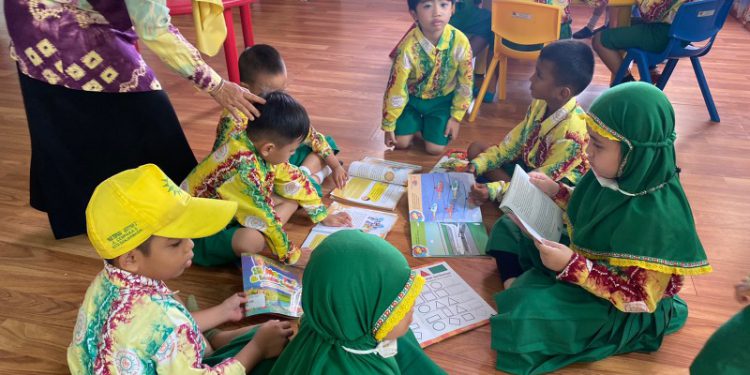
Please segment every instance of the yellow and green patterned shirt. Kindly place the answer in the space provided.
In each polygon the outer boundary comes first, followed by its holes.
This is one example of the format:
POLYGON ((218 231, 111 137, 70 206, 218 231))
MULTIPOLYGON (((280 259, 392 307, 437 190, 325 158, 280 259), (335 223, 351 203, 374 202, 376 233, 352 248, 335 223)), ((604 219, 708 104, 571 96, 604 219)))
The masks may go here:
MULTIPOLYGON (((542 100, 533 100, 523 121, 510 131, 500 144, 490 147, 470 162, 475 166, 477 175, 481 175, 487 171, 498 168, 507 163, 522 163, 530 168, 547 175, 556 181, 565 178, 574 183, 588 171, 589 166, 585 151, 589 138, 586 126, 587 113, 577 104, 576 98, 571 98, 566 104, 543 120, 548 105, 542 100)), ((499 199, 509 186, 504 180, 487 184, 491 200, 499 199)))
POLYGON ((282 261, 289 264, 295 264, 301 254, 300 249, 290 243, 280 220, 275 213, 272 195, 276 194, 280 197, 298 202, 306 211, 314 223, 319 222, 329 215, 310 180, 296 167, 288 163, 270 165, 259 154, 245 132, 229 132, 227 137, 196 167, 181 184, 182 189, 197 197, 231 200, 238 203, 238 208, 235 218, 240 225, 260 231, 264 235, 268 248, 282 261))
POLYGON ((100 374, 196 374, 234 374, 238 375, 245 374, 246 370, 240 362, 233 358, 228 359, 213 367, 202 363, 207 345, 195 321, 184 305, 174 298, 174 293, 161 281, 134 274, 105 263, 105 267, 90 285, 78 314, 72 341, 67 350, 67 359, 71 375, 100 374))
POLYGON ((411 95, 423 99, 431 99, 454 93, 451 110, 451 116, 458 121, 462 120, 472 100, 472 84, 473 80, 472 51, 467 37, 457 29, 447 24, 436 47, 427 39, 418 26, 411 30, 397 48, 397 54, 394 60, 384 98, 382 130, 394 132, 397 120, 401 115, 411 95))

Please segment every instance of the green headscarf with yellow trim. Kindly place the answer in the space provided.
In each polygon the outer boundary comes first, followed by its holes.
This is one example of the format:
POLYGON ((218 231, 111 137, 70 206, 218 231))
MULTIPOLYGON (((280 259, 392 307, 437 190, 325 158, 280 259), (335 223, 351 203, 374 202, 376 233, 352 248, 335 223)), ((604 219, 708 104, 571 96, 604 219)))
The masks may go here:
POLYGON ((302 302, 304 312, 298 334, 284 350, 272 370, 272 374, 400 374, 395 357, 384 358, 377 354, 354 354, 343 349, 366 350, 374 349, 383 338, 397 325, 412 307, 424 284, 424 279, 411 270, 401 252, 379 237, 356 230, 343 230, 329 236, 315 249, 304 272, 302 302))
POLYGON ((711 268, 695 229, 692 212, 680 182, 676 165, 674 143, 674 110, 664 93, 652 85, 638 82, 622 84, 608 90, 595 100, 589 111, 596 131, 603 130, 620 140, 622 159, 617 178, 620 189, 637 196, 631 196, 601 186, 592 172, 587 173, 576 186, 567 210, 570 225, 572 249, 594 259, 605 259, 614 266, 634 266, 671 274, 692 275, 710 272, 711 268))

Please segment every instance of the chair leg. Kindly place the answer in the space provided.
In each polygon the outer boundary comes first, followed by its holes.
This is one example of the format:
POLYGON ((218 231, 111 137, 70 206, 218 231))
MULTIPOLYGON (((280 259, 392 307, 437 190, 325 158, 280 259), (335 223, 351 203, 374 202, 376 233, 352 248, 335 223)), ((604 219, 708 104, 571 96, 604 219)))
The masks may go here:
POLYGON ((254 45, 254 38, 252 20, 252 11, 249 4, 247 4, 240 7, 240 13, 243 36, 245 44, 245 49, 254 45))
POLYGON ((471 113, 469 117, 469 122, 474 122, 479 112, 479 109, 482 103, 484 95, 485 95, 488 88, 489 83, 494 73, 495 69, 498 64, 499 57, 496 53, 493 57, 485 75, 480 91, 477 97, 474 101, 474 105, 471 113))
POLYGON ((501 58, 499 68, 498 91, 498 96, 499 100, 506 100, 507 82, 507 75, 508 57, 503 55, 499 58, 501 58))
POLYGON ((720 122, 720 118, 714 102, 698 57, 691 57, 691 61, 696 75, 697 80, 703 96, 706 105, 710 115, 711 120, 714 122, 720 122))
POLYGON ((236 46, 236 40, 232 13, 232 9, 230 8, 224 10, 224 15, 227 32, 227 36, 223 45, 228 73, 228 77, 231 82, 238 83, 240 82, 239 76, 238 57, 236 46))
POLYGON ((632 55, 628 53, 624 58, 618 70, 612 80, 611 86, 614 86, 622 82, 622 81, 625 76, 626 72, 628 72, 629 67, 633 59, 632 55))
POLYGON ((645 56, 639 54, 639 55, 635 56, 635 60, 637 64, 640 76, 640 81, 649 83, 650 84, 652 83, 649 65, 645 56))
POLYGON ((657 82, 657 87, 663 91, 675 67, 679 60, 680 59, 669 59, 663 71, 660 79, 658 83, 657 82))

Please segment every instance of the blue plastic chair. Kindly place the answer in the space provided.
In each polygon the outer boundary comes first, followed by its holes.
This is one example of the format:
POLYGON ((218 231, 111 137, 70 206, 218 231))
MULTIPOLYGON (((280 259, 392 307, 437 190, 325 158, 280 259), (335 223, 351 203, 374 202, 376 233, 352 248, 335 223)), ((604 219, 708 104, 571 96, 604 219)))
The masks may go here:
POLYGON ((618 71, 613 82, 620 83, 628 71, 631 62, 635 61, 641 76, 641 81, 651 83, 651 77, 648 66, 654 66, 667 60, 666 66, 658 83, 657 87, 663 90, 673 71, 679 59, 689 57, 692 63, 695 74, 712 121, 719 123, 720 119, 703 71, 699 59, 710 51, 717 34, 723 26, 729 12, 733 0, 699 0, 684 4, 678 9, 669 31, 670 40, 665 50, 659 53, 653 53, 635 48, 628 49, 625 58, 618 71), (697 47, 691 43, 707 41, 705 45, 697 47))

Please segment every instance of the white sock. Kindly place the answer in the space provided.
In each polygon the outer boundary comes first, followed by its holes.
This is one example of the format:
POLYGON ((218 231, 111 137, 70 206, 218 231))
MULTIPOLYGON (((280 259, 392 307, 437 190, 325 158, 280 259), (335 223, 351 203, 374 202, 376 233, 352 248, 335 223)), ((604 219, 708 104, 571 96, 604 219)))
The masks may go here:
POLYGON ((312 176, 312 174, 309 168, 305 166, 299 166, 298 168, 306 174, 310 176, 312 176))
POLYGON ((325 180, 325 178, 331 174, 333 170, 328 166, 326 166, 318 172, 313 175, 317 178, 318 178, 321 183, 325 180))

